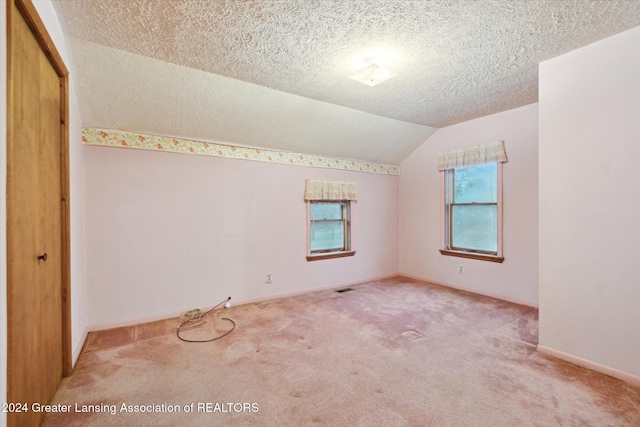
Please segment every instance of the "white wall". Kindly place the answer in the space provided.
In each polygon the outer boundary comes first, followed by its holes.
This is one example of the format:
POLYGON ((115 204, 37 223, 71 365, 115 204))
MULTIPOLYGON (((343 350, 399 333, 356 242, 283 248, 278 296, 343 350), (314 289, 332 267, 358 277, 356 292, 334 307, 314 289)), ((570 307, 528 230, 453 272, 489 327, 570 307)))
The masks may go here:
POLYGON ((210 157, 103 147, 85 146, 86 230, 90 325, 98 328, 162 317, 194 308, 213 305, 230 296, 238 302, 397 274, 398 270, 398 176, 393 176, 210 157), (323 179, 357 181, 359 198, 352 211, 354 257, 306 262, 306 207, 303 197, 305 179, 323 179), (267 286, 263 280, 268 272, 273 274, 273 283, 267 286))
MULTIPOLYGON (((84 254, 83 185, 83 159, 81 153, 81 127, 73 74, 70 74, 70 121, 69 125, 70 141, 71 207, 71 247, 72 337, 72 348, 76 357, 83 342, 83 335, 87 324, 86 285, 84 267, 84 254)), ((6 330, 6 204, 6 36, 6 1, 2 1, 0 16, 1 27, 0 42, 3 51, 0 57, 0 77, 2 90, 0 94, 0 155, 0 243, 1 251, 0 268, 0 308, 1 312, 0 335, 0 367, 2 374, 0 378, 0 388, 4 402, 6 398, 6 357, 7 353, 6 330)), ((70 69, 70 57, 67 51, 64 35, 56 14, 50 0, 34 0, 34 4, 66 65, 70 69)), ((6 417, 3 412, 0 416, 0 425, 6 425, 6 417)))
POLYGON ((540 193, 540 345, 575 357, 640 377, 640 174, 640 27, 630 30, 540 64, 540 193))
POLYGON ((538 104, 527 106, 477 119, 440 129, 401 164, 400 193, 400 272, 406 275, 534 306, 538 304, 538 290, 537 174, 538 104), (491 142, 504 139, 508 158, 503 169, 503 217, 504 223, 503 232, 504 264, 441 255, 440 175, 437 169, 437 153, 491 142), (459 275, 457 267, 464 264, 464 275, 459 275))

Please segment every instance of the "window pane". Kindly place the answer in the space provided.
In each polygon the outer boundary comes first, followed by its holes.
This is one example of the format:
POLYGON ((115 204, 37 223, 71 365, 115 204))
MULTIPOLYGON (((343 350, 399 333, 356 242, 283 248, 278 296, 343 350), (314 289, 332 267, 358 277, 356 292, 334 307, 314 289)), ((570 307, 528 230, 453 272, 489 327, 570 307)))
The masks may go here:
POLYGON ((311 251, 334 249, 342 249, 344 246, 343 225, 343 221, 327 221, 323 222, 311 222, 311 251))
POLYGON ((491 163, 466 167, 456 168, 454 173, 455 179, 455 203, 488 202, 497 203, 497 163, 491 163))
POLYGON ((311 203, 310 208, 311 220, 328 219, 342 219, 342 204, 338 203, 311 203))
POLYGON ((493 205, 489 206, 453 206, 452 213, 453 217, 452 221, 453 227, 451 246, 459 248, 481 250, 493 252, 497 252, 497 206, 493 205))

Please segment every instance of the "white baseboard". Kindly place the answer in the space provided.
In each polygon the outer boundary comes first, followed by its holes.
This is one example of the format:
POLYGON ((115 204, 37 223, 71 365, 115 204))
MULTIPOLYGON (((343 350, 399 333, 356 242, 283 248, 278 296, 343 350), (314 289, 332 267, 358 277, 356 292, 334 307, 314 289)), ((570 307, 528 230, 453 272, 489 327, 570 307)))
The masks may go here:
POLYGON ((72 368, 76 366, 75 365, 80 355, 84 345, 88 336, 89 331, 88 327, 85 327, 79 343, 74 350, 72 356, 72 368))
POLYGON ((588 369, 597 372, 619 379, 635 386, 640 386, 640 377, 606 366, 584 359, 541 345, 537 345, 537 351, 539 352, 574 364, 588 369))
MULTIPOLYGON (((240 300, 232 300, 232 305, 241 305, 301 295, 314 292, 336 289, 348 286, 353 286, 369 282, 391 278, 400 276, 397 273, 335 284, 326 285, 307 289, 298 290, 277 294, 240 300)), ((130 326, 178 317, 182 315, 184 311, 175 312, 137 318, 123 321, 105 323, 93 325, 87 327, 87 332, 92 332, 130 326)), ((212 307, 200 307, 204 312, 212 307)), ((86 339, 86 333, 82 340, 86 339)))
POLYGON ((276 299, 296 296, 309 293, 342 288, 344 287, 353 286, 370 282, 387 279, 400 276, 396 273, 394 274, 374 277, 363 280, 358 280, 322 286, 313 288, 282 293, 268 296, 249 299, 240 301, 235 304, 239 305, 260 302, 276 299))
MULTIPOLYGON (((88 332, 93 332, 112 329, 123 327, 133 326, 145 323, 153 322, 172 318, 179 317, 185 312, 181 311, 179 312, 166 313, 155 315, 142 317, 126 320, 115 322, 110 322, 92 325, 88 326, 88 332)), ((202 309, 205 310, 204 306, 202 309)))
POLYGON ((430 283, 447 287, 494 298, 514 303, 516 304, 528 306, 534 308, 538 308, 538 304, 502 295, 485 292, 483 292, 477 289, 451 284, 427 278, 417 276, 405 273, 399 273, 399 277, 405 277, 414 280, 430 283))

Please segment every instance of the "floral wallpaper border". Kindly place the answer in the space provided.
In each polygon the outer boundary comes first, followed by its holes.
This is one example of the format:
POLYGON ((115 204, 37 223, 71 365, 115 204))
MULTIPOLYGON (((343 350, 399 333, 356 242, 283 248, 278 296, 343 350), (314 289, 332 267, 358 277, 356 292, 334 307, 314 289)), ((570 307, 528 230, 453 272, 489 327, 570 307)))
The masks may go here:
POLYGON ((82 128, 82 144, 171 152, 250 160, 302 166, 358 171, 378 174, 399 175, 400 170, 399 166, 362 162, 296 153, 237 146, 227 144, 206 142, 151 135, 141 134, 115 130, 88 128, 82 128))

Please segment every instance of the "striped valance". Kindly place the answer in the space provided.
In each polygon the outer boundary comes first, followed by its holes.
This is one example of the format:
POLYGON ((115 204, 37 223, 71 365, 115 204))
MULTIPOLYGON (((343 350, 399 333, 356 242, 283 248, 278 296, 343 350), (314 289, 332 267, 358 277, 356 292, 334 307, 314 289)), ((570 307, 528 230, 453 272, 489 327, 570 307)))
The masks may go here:
POLYGON ((488 163, 498 163, 507 162, 507 157, 504 145, 504 141, 497 141, 492 143, 482 145, 478 145, 468 148, 438 153, 438 170, 442 170, 488 163))

